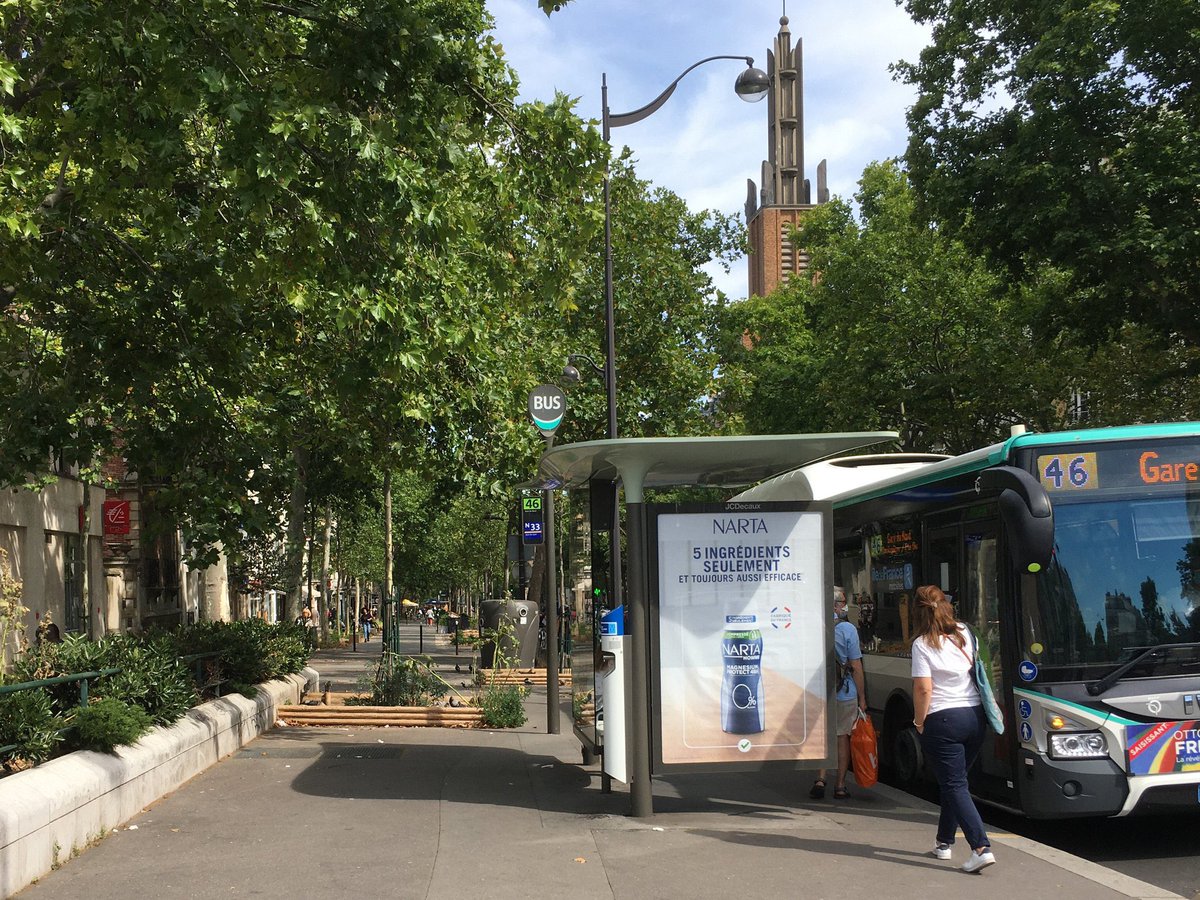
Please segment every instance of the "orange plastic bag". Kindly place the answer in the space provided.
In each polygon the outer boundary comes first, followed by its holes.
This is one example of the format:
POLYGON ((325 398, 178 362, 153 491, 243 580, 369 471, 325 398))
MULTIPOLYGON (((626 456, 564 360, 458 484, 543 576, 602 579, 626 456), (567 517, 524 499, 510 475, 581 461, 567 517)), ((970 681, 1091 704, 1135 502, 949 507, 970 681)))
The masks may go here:
POLYGON ((878 781, 879 770, 876 732, 870 719, 860 708, 857 720, 850 735, 851 749, 851 759, 856 783, 862 787, 870 787, 878 781))

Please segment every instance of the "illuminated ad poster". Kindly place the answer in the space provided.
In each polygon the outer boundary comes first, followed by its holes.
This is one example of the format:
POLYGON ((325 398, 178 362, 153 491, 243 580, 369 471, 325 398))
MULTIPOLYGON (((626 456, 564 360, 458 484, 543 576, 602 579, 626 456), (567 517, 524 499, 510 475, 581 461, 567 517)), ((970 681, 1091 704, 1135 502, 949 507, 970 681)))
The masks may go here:
POLYGON ((1126 727, 1129 769, 1130 774, 1147 775, 1186 772, 1200 772, 1200 721, 1187 721, 1132 725, 1126 727))
POLYGON ((696 513, 685 507, 660 507, 656 520, 657 566, 656 669, 657 759, 663 766, 746 765, 782 760, 810 768, 830 762, 827 724, 827 652, 832 636, 828 504, 762 503, 706 507, 696 513))

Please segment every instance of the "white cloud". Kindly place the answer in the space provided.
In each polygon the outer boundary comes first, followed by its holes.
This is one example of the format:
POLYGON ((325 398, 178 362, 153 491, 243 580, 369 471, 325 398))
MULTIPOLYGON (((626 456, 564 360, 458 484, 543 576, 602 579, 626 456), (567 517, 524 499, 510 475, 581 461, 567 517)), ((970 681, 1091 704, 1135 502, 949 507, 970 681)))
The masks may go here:
MULTIPOLYGON (((576 0, 547 19, 534 0, 487 0, 497 24, 495 34, 520 79, 523 99, 551 99, 556 89, 579 98, 578 114, 599 121, 601 73, 607 73, 610 109, 625 113, 650 101, 690 64, 709 55, 749 54, 762 69, 777 32, 782 5, 778 0, 690 0, 576 0)), ((789 17, 793 42, 803 39, 804 58, 806 175, 815 187, 817 162, 826 157, 831 190, 849 199, 865 166, 871 161, 903 154, 907 137, 904 114, 913 97, 911 89, 892 80, 887 66, 901 58, 915 61, 928 35, 889 0, 844 0, 817 6, 792 2, 789 17)), ((742 64, 718 60, 688 74, 664 108, 642 122, 613 131, 613 143, 631 146, 640 175, 681 195, 693 209, 710 208, 741 215, 745 200, 747 178, 759 183, 762 158, 766 156, 766 103, 749 105, 735 98, 731 86, 742 64)), ((729 274, 712 272, 718 287, 734 298, 747 293, 744 261, 729 274)))

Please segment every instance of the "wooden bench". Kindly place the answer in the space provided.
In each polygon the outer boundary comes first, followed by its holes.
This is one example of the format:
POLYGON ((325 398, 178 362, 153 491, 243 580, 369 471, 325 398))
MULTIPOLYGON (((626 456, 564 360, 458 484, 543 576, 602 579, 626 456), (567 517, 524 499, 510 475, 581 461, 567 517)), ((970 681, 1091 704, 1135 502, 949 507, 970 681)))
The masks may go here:
MULTIPOLYGON (((515 669, 480 669, 476 674, 476 682, 481 685, 536 685, 545 686, 547 682, 547 670, 543 668, 519 668, 515 669)), ((558 677, 558 685, 570 685, 572 680, 570 671, 560 671, 558 677)))
POLYGON ((453 727, 466 728, 482 726, 482 710, 477 707, 404 707, 382 706, 319 706, 302 705, 278 707, 277 718, 290 725, 321 726, 364 726, 379 727, 386 725, 397 727, 453 727))

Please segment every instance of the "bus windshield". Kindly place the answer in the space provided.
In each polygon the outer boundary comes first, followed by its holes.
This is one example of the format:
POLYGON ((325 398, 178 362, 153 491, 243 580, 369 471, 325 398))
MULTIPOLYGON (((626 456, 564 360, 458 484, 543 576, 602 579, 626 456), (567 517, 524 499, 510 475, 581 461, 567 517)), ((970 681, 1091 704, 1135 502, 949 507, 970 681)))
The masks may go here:
MULTIPOLYGON (((1025 610, 1025 643, 1044 680, 1061 681, 1100 677, 1152 645, 1200 642, 1200 485, 1183 482, 1137 490, 1128 485, 1111 494, 1102 490, 1054 497, 1055 553, 1051 565, 1038 576, 1036 608, 1025 610)), ((1133 671, 1126 677, 1175 675, 1195 672, 1195 653, 1147 655, 1144 671, 1133 671)))

